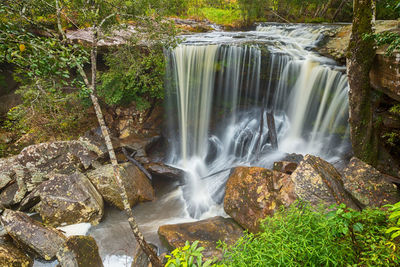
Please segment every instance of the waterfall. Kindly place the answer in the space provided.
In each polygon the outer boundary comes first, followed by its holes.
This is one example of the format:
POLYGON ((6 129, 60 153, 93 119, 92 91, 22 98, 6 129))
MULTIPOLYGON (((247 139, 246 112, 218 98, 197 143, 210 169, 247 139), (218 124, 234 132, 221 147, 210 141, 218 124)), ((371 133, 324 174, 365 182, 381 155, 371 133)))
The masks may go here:
POLYGON ((342 68, 334 62, 317 54, 312 50, 318 43, 327 27, 273 24, 258 27, 257 31, 233 33, 218 32, 188 36, 178 47, 165 51, 168 59, 166 108, 168 116, 169 163, 184 169, 187 173, 182 190, 189 214, 195 218, 199 218, 220 204, 224 194, 224 186, 232 168, 239 165, 270 167, 275 160, 287 153, 311 153, 329 159, 340 156, 348 144, 348 108, 347 97, 348 87, 347 78, 342 68), (279 146, 279 151, 272 151, 268 133, 266 112, 274 112, 279 146))

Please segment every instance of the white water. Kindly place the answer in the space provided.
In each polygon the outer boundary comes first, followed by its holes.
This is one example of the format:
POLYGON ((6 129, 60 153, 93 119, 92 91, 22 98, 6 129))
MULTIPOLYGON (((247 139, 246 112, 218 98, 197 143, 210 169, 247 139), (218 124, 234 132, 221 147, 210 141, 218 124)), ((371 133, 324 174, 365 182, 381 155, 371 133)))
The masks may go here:
POLYGON ((222 214, 221 204, 224 193, 224 187, 231 168, 240 165, 270 167, 273 162, 287 153, 315 154, 331 160, 340 156, 347 146, 347 117, 348 112, 347 93, 348 89, 347 78, 343 71, 334 61, 323 57, 312 51, 328 27, 296 25, 268 25, 258 27, 257 31, 237 33, 217 32, 190 36, 178 47, 166 53, 169 58, 167 100, 169 135, 171 146, 169 163, 187 171, 186 182, 182 189, 188 212, 194 218, 204 217, 204 214, 222 214), (261 112, 274 111, 279 147, 279 151, 272 151, 268 131, 266 115, 261 116, 261 112), (262 132, 260 130, 260 119, 264 120, 262 132))

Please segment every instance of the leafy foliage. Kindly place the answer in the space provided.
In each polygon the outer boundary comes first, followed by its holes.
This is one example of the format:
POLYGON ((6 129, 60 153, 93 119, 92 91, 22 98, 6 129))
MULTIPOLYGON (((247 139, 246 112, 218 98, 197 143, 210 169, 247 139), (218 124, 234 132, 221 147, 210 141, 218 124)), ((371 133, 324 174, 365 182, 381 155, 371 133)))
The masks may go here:
POLYGON ((390 227, 386 232, 386 233, 391 234, 391 239, 393 240, 397 239, 400 235, 400 202, 397 203, 393 205, 388 205, 390 213, 389 219, 393 222, 394 226, 390 227))
POLYGON ((202 247, 198 247, 199 241, 195 241, 190 245, 187 240, 184 247, 178 248, 171 252, 172 256, 168 254, 166 257, 168 260, 165 266, 168 267, 207 267, 211 266, 216 267, 213 260, 208 260, 204 262, 203 257, 202 251, 205 249, 202 247))
POLYGON ((175 38, 176 32, 172 24, 166 22, 158 21, 155 27, 150 25, 145 20, 141 23, 147 23, 146 32, 141 32, 140 37, 134 35, 128 42, 128 44, 113 50, 106 55, 105 60, 109 69, 101 74, 100 78, 101 82, 98 88, 98 93, 108 105, 125 105, 135 101, 138 109, 145 109, 150 107, 150 102, 164 97, 164 79, 166 60, 163 51, 164 47, 173 47, 177 41, 175 38))
POLYGON ((99 92, 105 102, 112 105, 137 101, 138 107, 147 108, 152 100, 162 98, 164 69, 163 45, 169 46, 173 43, 175 32, 173 25, 164 22, 154 9, 150 8, 150 0, 133 1, 111 0, 92 1, 72 0, 47 1, 21 0, 0 2, 0 62, 13 64, 15 71, 15 78, 21 85, 18 91, 23 100, 23 105, 18 108, 18 113, 13 110, 3 124, 5 129, 16 133, 15 139, 26 133, 33 133, 41 135, 38 141, 49 139, 69 139, 75 137, 92 125, 90 116, 84 110, 90 105, 89 90, 85 85, 78 69, 89 64, 89 48, 81 43, 72 43, 65 40, 64 33, 66 29, 79 29, 101 24, 101 34, 106 36, 116 29, 124 28, 129 23, 140 30, 136 37, 125 45, 111 50, 107 58, 108 69, 101 75, 99 92), (61 14, 57 20, 58 10, 61 14))
POLYGON ((399 252, 396 247, 390 245, 385 235, 385 231, 389 225, 386 212, 377 209, 373 210, 355 211, 348 209, 343 205, 331 212, 327 213, 322 209, 315 210, 306 204, 299 203, 276 213, 272 218, 265 218, 263 232, 257 235, 247 234, 243 237, 232 247, 224 246, 226 252, 223 264, 227 266, 397 266, 400 262, 399 252))
POLYGON ((386 50, 386 54, 387 56, 391 56, 395 50, 400 50, 400 36, 398 33, 392 32, 382 32, 384 33, 371 34, 367 34, 363 36, 364 41, 365 40, 369 40, 374 39, 377 45, 379 46, 388 45, 386 50))

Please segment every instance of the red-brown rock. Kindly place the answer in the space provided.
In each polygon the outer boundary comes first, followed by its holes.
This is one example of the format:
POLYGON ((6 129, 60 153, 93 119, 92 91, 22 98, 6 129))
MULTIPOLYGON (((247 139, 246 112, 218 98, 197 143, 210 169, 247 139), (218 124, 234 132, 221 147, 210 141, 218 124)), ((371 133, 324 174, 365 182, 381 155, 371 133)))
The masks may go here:
POLYGON ((288 206, 296 200, 296 195, 294 195, 294 185, 289 175, 279 172, 257 167, 237 167, 231 175, 226 186, 226 194, 224 200, 224 209, 231 217, 243 227, 255 233, 260 231, 260 221, 269 215, 273 215, 281 205, 288 206))

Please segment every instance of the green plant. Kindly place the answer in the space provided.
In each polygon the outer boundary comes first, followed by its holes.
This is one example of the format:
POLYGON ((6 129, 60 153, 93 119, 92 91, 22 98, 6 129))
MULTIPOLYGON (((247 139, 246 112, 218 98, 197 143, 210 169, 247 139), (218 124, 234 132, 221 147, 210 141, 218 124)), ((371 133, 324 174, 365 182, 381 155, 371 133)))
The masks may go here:
POLYGON ((198 247, 199 241, 196 241, 191 244, 186 240, 185 246, 176 249, 171 252, 172 256, 168 254, 166 257, 168 260, 165 266, 168 267, 202 267, 217 266, 213 260, 208 260, 204 262, 203 257, 202 251, 205 249, 202 247, 198 247))
POLYGON ((389 220, 391 220, 393 222, 394 226, 390 227, 386 232, 386 233, 391 234, 391 239, 393 240, 399 237, 400 235, 400 202, 397 203, 393 205, 389 205, 387 206, 389 209, 390 213, 389 220))
POLYGON ((363 211, 356 211, 349 209, 344 205, 330 209, 331 213, 322 207, 315 209, 304 203, 299 202, 288 208, 283 208, 272 217, 263 220, 263 231, 258 234, 247 234, 231 247, 222 244, 225 251, 223 263, 227 266, 396 266, 400 263, 399 254, 396 248, 390 245, 389 241, 385 234, 388 225, 387 212, 377 209, 367 209, 363 211))
POLYGON ((381 33, 371 34, 367 34, 363 36, 364 41, 365 40, 371 40, 371 39, 375 40, 376 44, 379 46, 387 45, 386 52, 386 56, 390 56, 394 53, 393 52, 400 49, 400 36, 398 33, 394 32, 383 32, 381 33))

